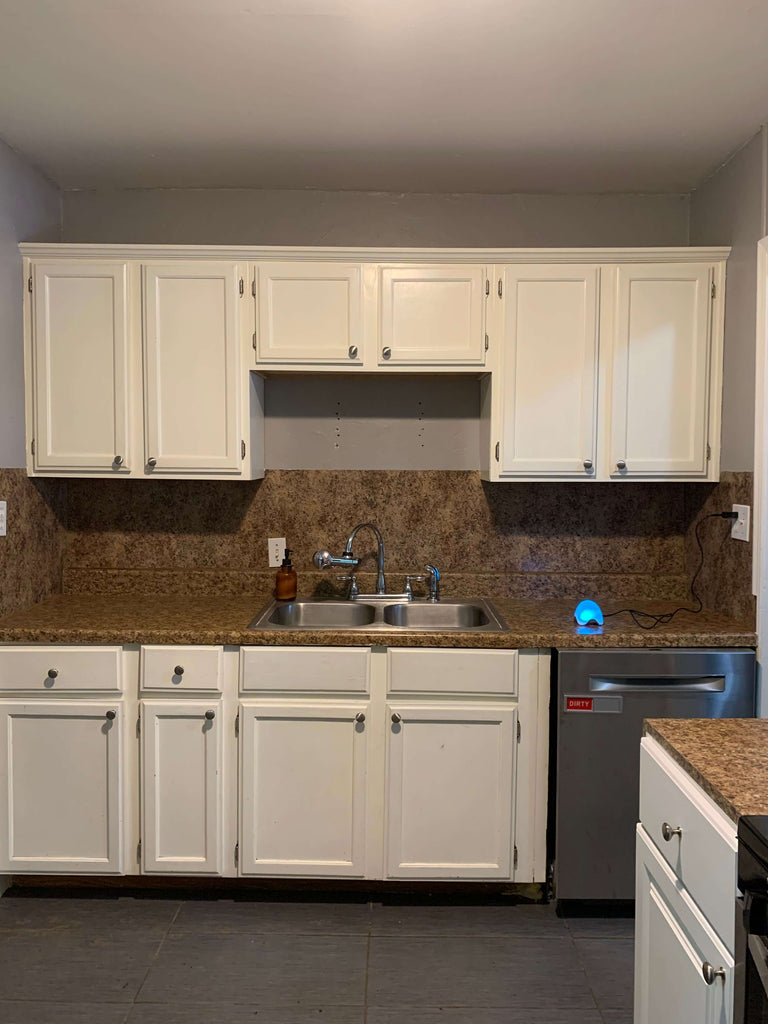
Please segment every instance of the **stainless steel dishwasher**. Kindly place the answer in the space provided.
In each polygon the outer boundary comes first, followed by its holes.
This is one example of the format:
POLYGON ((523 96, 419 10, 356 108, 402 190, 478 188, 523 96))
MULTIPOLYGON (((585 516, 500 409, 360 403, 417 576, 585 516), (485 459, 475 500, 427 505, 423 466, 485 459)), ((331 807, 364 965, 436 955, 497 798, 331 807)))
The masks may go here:
POLYGON ((557 651, 556 796, 555 835, 555 894, 561 900, 633 900, 635 828, 639 810, 639 752, 644 718, 736 718, 755 717, 755 652, 750 649, 591 649, 557 651))

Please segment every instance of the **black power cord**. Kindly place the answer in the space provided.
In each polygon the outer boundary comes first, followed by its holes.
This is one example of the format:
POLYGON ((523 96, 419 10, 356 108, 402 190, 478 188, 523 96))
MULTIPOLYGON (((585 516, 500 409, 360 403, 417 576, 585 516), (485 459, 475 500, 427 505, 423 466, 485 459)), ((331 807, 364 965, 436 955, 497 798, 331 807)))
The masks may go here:
POLYGON ((697 569, 691 581, 691 596, 699 607, 693 608, 681 606, 668 613, 655 614, 636 609, 626 608, 603 614, 605 618, 625 613, 631 616, 636 626, 642 629, 649 630, 653 629, 660 625, 669 623, 679 612, 701 613, 704 604, 695 589, 696 582, 704 565, 705 557, 704 549, 699 532, 700 527, 707 519, 718 518, 728 520, 738 519, 738 513, 733 511, 708 514, 699 519, 695 528, 695 538, 699 549, 700 559, 697 569))

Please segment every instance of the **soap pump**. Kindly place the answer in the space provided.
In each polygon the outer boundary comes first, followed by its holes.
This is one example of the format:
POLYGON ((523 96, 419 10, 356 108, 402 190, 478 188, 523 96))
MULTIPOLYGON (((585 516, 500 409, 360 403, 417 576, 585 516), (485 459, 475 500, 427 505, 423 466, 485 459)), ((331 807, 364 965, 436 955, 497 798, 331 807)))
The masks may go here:
POLYGON ((295 599, 297 595, 297 574, 292 565, 290 557, 291 553, 291 549, 285 548, 285 556, 279 569, 276 575, 276 582, 275 595, 278 600, 286 600, 295 599))

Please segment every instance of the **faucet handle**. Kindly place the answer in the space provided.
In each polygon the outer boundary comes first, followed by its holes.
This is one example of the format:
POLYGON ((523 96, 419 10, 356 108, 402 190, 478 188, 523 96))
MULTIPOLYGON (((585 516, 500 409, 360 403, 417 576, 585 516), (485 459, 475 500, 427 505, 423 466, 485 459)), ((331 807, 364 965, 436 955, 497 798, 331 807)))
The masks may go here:
POLYGON ((359 595, 359 590, 356 575, 352 574, 353 575, 338 575, 335 580, 342 582, 350 582, 351 584, 349 595, 350 600, 357 598, 359 595))
POLYGON ((422 575, 406 575, 406 579, 404 591, 410 601, 413 597, 412 586, 410 585, 414 582, 425 582, 426 577, 422 575))

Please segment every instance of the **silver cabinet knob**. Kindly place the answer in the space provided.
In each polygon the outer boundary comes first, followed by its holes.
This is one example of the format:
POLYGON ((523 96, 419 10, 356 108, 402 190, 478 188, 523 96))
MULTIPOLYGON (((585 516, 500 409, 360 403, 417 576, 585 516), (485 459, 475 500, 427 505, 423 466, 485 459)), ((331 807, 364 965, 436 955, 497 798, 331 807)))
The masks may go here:
POLYGON ((147 465, 151 467, 155 467, 157 463, 157 462, 156 458, 152 457, 151 457, 147 459, 147 465))
POLYGON ((584 468, 586 472, 591 472, 593 468, 593 461, 590 459, 585 459, 583 463, 584 468))
POLYGON ((57 678, 58 674, 58 670, 54 668, 50 668, 47 673, 48 678, 53 679, 57 678))
POLYGON ((388 360, 391 356, 391 348, 387 346, 382 349, 382 355, 384 359, 388 360))
POLYGON ((213 721, 215 717, 215 710, 207 710, 204 716, 207 721, 213 721))
POLYGON ((393 724, 399 724, 402 720, 401 715, 396 712, 391 714, 391 720, 393 724))
POLYGON ((625 460, 621 460, 617 461, 616 466, 619 471, 623 471, 627 469, 625 460))
POLYGON ((702 975, 707 985, 712 985, 719 977, 725 984, 726 978, 726 973, 725 969, 721 967, 716 969, 709 962, 705 961, 702 965, 702 975))
POLYGON ((174 669, 174 674, 180 676, 184 674, 184 667, 180 665, 176 665, 174 669))
POLYGON ((108 710, 105 716, 107 720, 112 721, 116 718, 117 711, 113 710, 108 710))
POLYGON ((358 347, 352 344, 349 348, 348 353, 350 359, 356 359, 358 355, 358 347))
POLYGON ((663 839, 668 842, 675 836, 682 837, 682 828, 678 827, 671 827, 667 822, 663 822, 661 830, 663 839))
POLYGON ((366 717, 364 713, 360 712, 355 715, 355 721, 359 723, 364 723, 366 717))
POLYGON ((114 460, 113 458, 113 463, 118 466, 122 465, 123 461, 123 457, 120 455, 115 455, 114 460))

